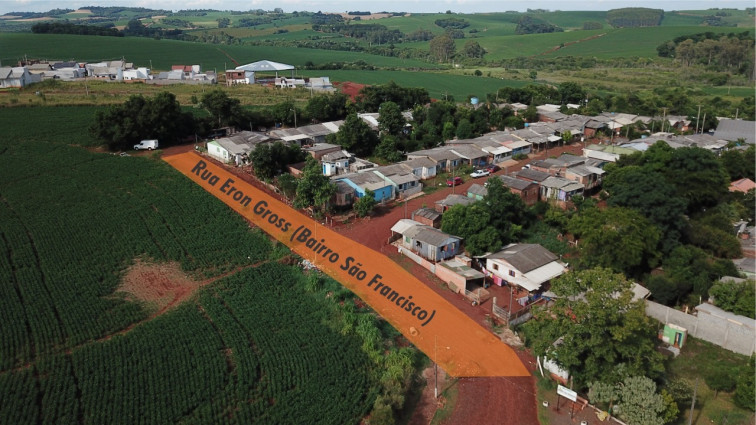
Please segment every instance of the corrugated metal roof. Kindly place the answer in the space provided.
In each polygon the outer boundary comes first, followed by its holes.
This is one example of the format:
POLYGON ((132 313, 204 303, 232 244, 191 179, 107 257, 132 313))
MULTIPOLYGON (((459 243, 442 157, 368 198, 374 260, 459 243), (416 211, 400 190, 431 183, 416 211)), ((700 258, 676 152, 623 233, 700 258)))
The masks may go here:
POLYGON ((485 258, 498 259, 502 259, 507 261, 518 270, 523 273, 527 273, 551 262, 557 260, 557 256, 538 244, 510 244, 510 245, 495 253, 487 255, 485 258))
POLYGON ((566 270, 566 268, 556 261, 552 261, 542 266, 528 272, 523 275, 531 283, 532 289, 527 287, 528 291, 532 291, 540 289, 541 285, 546 282, 563 274, 566 270))

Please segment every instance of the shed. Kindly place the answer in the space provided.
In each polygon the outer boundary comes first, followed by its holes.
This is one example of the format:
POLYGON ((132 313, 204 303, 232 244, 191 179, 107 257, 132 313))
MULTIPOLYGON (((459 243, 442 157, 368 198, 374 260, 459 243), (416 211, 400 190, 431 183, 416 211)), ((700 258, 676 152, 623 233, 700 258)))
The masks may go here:
POLYGON ((278 77, 278 71, 292 70, 292 78, 294 75, 294 71, 295 67, 291 65, 275 62, 267 60, 263 60, 239 66, 234 69, 255 72, 275 72, 275 76, 278 77))

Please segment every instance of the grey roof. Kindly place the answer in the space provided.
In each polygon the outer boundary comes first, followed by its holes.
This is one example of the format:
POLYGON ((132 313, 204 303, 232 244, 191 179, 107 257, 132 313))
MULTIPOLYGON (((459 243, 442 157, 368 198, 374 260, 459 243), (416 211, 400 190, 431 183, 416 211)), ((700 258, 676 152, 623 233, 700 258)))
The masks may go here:
POLYGON ((715 138, 731 141, 736 141, 740 138, 744 138, 747 144, 756 144, 756 121, 721 119, 717 128, 714 134, 715 138))
POLYGON ((547 187, 557 188, 565 191, 566 192, 572 192, 578 190, 584 189, 583 184, 570 180, 564 178, 556 177, 550 177, 540 183, 542 186, 547 187))
POLYGON ((401 175, 412 173, 412 169, 407 164, 401 163, 398 163, 379 167, 372 169, 377 171, 386 176, 401 175))
POLYGON ((459 240, 460 238, 450 235, 432 227, 424 225, 417 225, 405 231, 404 236, 408 236, 415 240, 424 242, 432 246, 439 246, 443 245, 451 238, 459 240))
POLYGON ((328 154, 323 155, 322 160, 325 161, 336 161, 342 159, 347 159, 351 157, 349 154, 342 150, 341 151, 326 153, 328 154))
POLYGON ((335 184, 337 193, 354 193, 355 189, 342 180, 335 180, 334 183, 335 184))
POLYGON ((526 273, 530 271, 557 260, 557 256, 538 244, 511 244, 498 252, 485 256, 485 258, 496 259, 503 259, 509 263, 522 273, 526 273))
POLYGON ((249 131, 243 131, 232 135, 214 140, 219 145, 232 154, 241 154, 248 153, 254 149, 256 145, 271 140, 268 136, 262 133, 249 131))
POLYGON ((546 117, 552 119, 556 121, 564 120, 564 119, 568 118, 568 115, 558 111, 554 111, 556 112, 547 112, 539 113, 540 116, 546 117))
POLYGON ((500 175, 497 177, 501 180, 505 187, 512 189, 516 189, 521 191, 536 183, 526 181, 521 179, 517 179, 517 178, 505 175, 500 175))
POLYGON ((433 209, 429 208, 420 208, 412 213, 412 218, 413 220, 416 216, 425 218, 434 221, 441 217, 441 213, 433 209))
POLYGON ((235 67, 237 70, 254 71, 273 71, 292 70, 296 68, 291 65, 279 63, 271 61, 265 60, 255 62, 235 67))
POLYGON ((351 173, 339 176, 338 179, 348 179, 357 185, 361 185, 369 183, 385 183, 384 179, 372 172, 364 172, 362 173, 351 173))
POLYGON ((471 194, 481 196, 486 196, 487 194, 487 188, 482 185, 475 183, 468 188, 468 194, 471 194))
POLYGON ((427 157, 435 161, 458 159, 461 157, 457 154, 452 152, 450 147, 443 147, 439 148, 417 151, 409 153, 408 156, 419 157, 427 157))
POLYGON ((13 69, 10 67, 0 67, 0 80, 8 79, 12 73, 13 69))
POLYGON ((473 145, 463 145, 459 146, 454 146, 452 149, 453 152, 466 159, 471 159, 483 157, 487 157, 488 153, 473 145))
POLYGON ((341 146, 332 144, 326 143, 317 143, 310 147, 303 148, 303 150, 310 152, 318 152, 335 148, 339 148, 341 146))
POLYGON ((459 204, 466 205, 473 204, 475 200, 466 196, 458 194, 449 194, 446 198, 442 200, 436 201, 436 204, 447 206, 451 206, 459 204))
POLYGON ((403 161, 403 164, 405 164, 413 169, 422 167, 425 168, 434 168, 436 164, 431 159, 424 157, 419 157, 409 160, 403 161))
POLYGON ((539 183, 550 177, 550 174, 540 171, 528 168, 515 172, 515 176, 522 179, 531 180, 539 183))

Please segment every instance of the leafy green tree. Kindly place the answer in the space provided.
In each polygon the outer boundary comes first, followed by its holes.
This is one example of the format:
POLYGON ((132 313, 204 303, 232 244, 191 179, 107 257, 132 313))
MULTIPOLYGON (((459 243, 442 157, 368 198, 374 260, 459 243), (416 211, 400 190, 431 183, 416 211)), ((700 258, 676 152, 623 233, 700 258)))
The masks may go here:
POLYGON ((372 155, 379 142, 378 135, 361 119, 354 113, 347 116, 344 122, 337 133, 329 135, 327 139, 331 143, 339 145, 346 150, 360 157, 367 157, 372 155))
POLYGON ((665 411, 665 404, 664 399, 661 394, 656 393, 656 385, 654 381, 644 376, 634 376, 626 378, 619 390, 619 395, 621 402, 618 416, 627 423, 641 425, 664 425, 664 420, 661 414, 665 411))
POLYGON ((433 38, 430 42, 430 53, 437 61, 444 63, 448 62, 455 52, 456 47, 453 39, 446 33, 444 33, 433 38))
POLYGON ((281 123, 290 126, 298 126, 297 117, 302 115, 291 98, 284 101, 273 106, 270 111, 273 119, 276 123, 281 123))
POLYGON ((631 275, 638 276, 641 272, 657 265, 659 257, 658 245, 660 238, 660 231, 637 211, 621 207, 611 207, 603 211, 596 208, 588 208, 572 217, 568 226, 568 230, 579 238, 580 264, 586 267, 601 267, 608 268, 631 275))
POLYGON ((161 92, 150 98, 145 98, 140 95, 132 95, 124 104, 112 106, 105 110, 96 112, 94 121, 89 129, 92 135, 97 138, 105 141, 111 150, 127 150, 143 139, 159 139, 161 146, 169 146, 177 141, 195 133, 198 124, 191 113, 183 112, 173 93, 161 92))
POLYGON ((523 227, 528 223, 530 218, 528 212, 527 207, 522 199, 519 195, 513 193, 502 183, 501 179, 495 177, 487 180, 487 193, 481 201, 488 211, 489 219, 488 224, 498 232, 498 239, 502 245, 506 245, 517 239, 522 233, 523 227))
POLYGON ((228 125, 231 120, 233 115, 239 111, 240 105, 240 101, 237 99, 229 97, 227 93, 220 89, 215 89, 202 95, 200 100, 203 107, 212 117, 216 118, 218 127, 228 125))
POLYGON ((335 93, 333 94, 320 94, 312 97, 308 102, 304 109, 304 114, 311 119, 320 122, 334 121, 342 119, 347 116, 348 106, 350 102, 348 97, 342 93, 335 93))
POLYGON ((468 206, 458 205, 453 206, 443 214, 442 219, 441 230, 447 233, 463 238, 465 242, 465 249, 472 255, 479 255, 489 251, 493 252, 497 250, 501 247, 501 243, 498 239, 498 232, 493 227, 489 225, 490 216, 484 205, 480 201, 468 206))
POLYGON ((296 208, 303 208, 312 207, 318 213, 322 213, 328 209, 328 203, 336 191, 336 186, 328 177, 323 175, 320 163, 312 157, 308 155, 296 192, 296 197, 293 204, 296 208))
POLYGON ((482 48, 478 42, 473 40, 468 40, 465 44, 463 48, 463 53, 465 57, 472 58, 483 58, 486 52, 484 48, 482 48))
POLYGON ((260 178, 266 180, 271 178, 285 170, 289 164, 300 162, 304 161, 307 154, 297 145, 286 145, 280 142, 266 143, 257 145, 255 149, 250 154, 250 159, 256 175, 260 178))
POLYGON ((714 298, 714 304, 718 307, 733 313, 751 318, 756 318, 756 311, 753 309, 756 304, 756 282, 752 279, 742 282, 716 282, 709 291, 709 295, 714 298))
POLYGON ((719 158, 728 174, 731 181, 732 181, 742 178, 749 178, 752 180, 756 180, 756 161, 753 160, 756 158, 756 145, 750 145, 745 151, 741 151, 734 149, 727 150, 721 154, 719 158))
POLYGON ((669 306, 673 305, 686 293, 674 282, 664 275, 651 275, 646 280, 645 285, 650 292, 652 299, 661 304, 669 306))
POLYGON ((676 195, 688 201, 687 210, 690 214, 715 205, 728 194, 729 178, 721 163, 711 151, 696 147, 682 147, 674 150, 664 173, 668 181, 676 186, 676 195))
POLYGON ((388 162, 392 163, 401 161, 403 156, 401 151, 399 149, 397 141, 395 137, 391 135, 385 135, 381 136, 381 140, 379 144, 375 150, 375 155, 382 158, 388 162))
POLYGON ((382 133, 386 133, 395 136, 401 135, 406 123, 406 121, 398 105, 390 100, 380 105, 378 123, 379 121, 379 129, 382 133))
POLYGON ((289 199, 296 194, 298 184, 298 180, 292 175, 288 173, 284 173, 276 177, 277 184, 282 193, 285 197, 289 199))
POLYGON ((553 358, 573 376, 578 389, 584 390, 589 383, 598 381, 614 385, 631 376, 659 377, 664 370, 661 354, 655 350, 656 343, 655 326, 652 321, 645 313, 645 306, 642 300, 633 301, 632 283, 623 276, 605 268, 570 272, 561 276, 552 283, 551 291, 559 297, 550 309, 539 308, 534 311, 534 319, 525 325, 535 353, 553 358), (558 338, 562 338, 562 344, 553 345, 558 338))
POLYGON ((559 84, 558 91, 561 104, 574 103, 581 104, 585 99, 586 94, 584 89, 577 83, 573 82, 564 82, 559 84))
POLYGON ((686 295, 692 292, 698 301, 698 297, 708 299, 708 291, 714 280, 721 276, 730 275, 737 275, 737 271, 730 260, 712 259, 702 249, 689 245, 682 245, 673 250, 663 262, 664 273, 677 286, 677 302, 682 301, 686 295))
POLYGON ((355 212, 358 217, 364 217, 370 214, 373 210, 377 203, 374 192, 368 189, 367 189, 364 196, 360 197, 357 201, 354 202, 353 208, 355 212))
POLYGON ((453 122, 445 122, 443 125, 442 135, 444 140, 450 140, 454 138, 456 133, 456 129, 453 122))
POLYGON ((687 204, 685 200, 677 195, 677 190, 672 184, 668 183, 662 174, 652 171, 645 167, 632 166, 617 168, 611 168, 604 181, 603 187, 609 194, 608 204, 612 206, 621 206, 634 209, 643 214, 663 232, 661 242, 662 252, 668 253, 676 246, 680 244, 680 240, 685 223, 684 212, 687 204))
POLYGON ((468 139, 474 137, 472 126, 468 119, 461 119, 456 129, 456 137, 459 139, 468 139))
POLYGON ((716 398, 719 391, 732 392, 736 386, 735 376, 732 369, 720 365, 707 373, 704 377, 707 386, 714 391, 714 398, 716 398))

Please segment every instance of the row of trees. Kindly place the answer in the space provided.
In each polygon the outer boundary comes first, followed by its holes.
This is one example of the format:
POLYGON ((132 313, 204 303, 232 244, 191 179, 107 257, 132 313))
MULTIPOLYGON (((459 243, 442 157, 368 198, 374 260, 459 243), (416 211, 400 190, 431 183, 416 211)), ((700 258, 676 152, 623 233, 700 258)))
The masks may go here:
POLYGON ((669 57, 677 59, 683 66, 702 65, 710 69, 733 72, 753 79, 754 40, 753 35, 747 33, 723 35, 710 33, 695 34, 688 38, 681 40, 677 39, 666 42, 656 48, 660 57, 669 57))

